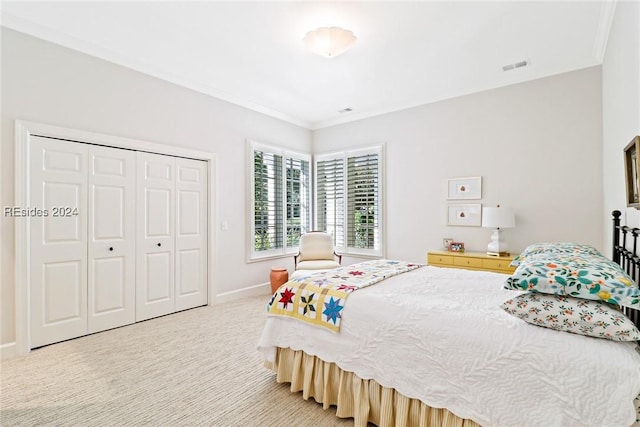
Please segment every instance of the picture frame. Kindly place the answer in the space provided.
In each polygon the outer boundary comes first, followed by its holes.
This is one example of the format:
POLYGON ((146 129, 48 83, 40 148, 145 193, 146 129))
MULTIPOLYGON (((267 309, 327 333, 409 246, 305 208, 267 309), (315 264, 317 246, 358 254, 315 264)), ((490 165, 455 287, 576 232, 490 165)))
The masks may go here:
POLYGON ((640 210, 640 164, 639 160, 640 154, 640 136, 635 136, 627 145, 624 149, 625 179, 626 197, 627 207, 633 207, 640 210))
POLYGON ((450 244, 455 240, 452 238, 443 238, 443 247, 445 250, 449 250, 450 248, 450 244))
POLYGON ((452 226, 481 226, 481 221, 482 205, 478 203, 479 204, 460 204, 448 205, 447 225, 452 226))
POLYGON ((461 253, 464 252, 464 243, 462 242, 451 242, 449 246, 449 251, 452 252, 457 252, 461 253))
POLYGON ((453 200, 480 199, 482 198, 482 179, 481 175, 476 177, 470 177, 452 178, 448 179, 447 188, 447 200, 453 200))

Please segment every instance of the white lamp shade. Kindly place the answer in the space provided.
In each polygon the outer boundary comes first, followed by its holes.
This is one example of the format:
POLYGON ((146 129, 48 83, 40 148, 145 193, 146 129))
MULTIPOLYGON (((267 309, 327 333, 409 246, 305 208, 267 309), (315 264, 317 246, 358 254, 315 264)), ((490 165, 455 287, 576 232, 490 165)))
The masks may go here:
POLYGON ((515 215, 512 209, 501 207, 482 207, 482 227, 493 228, 508 228, 515 227, 515 215))
POLYGON ((357 39, 351 31, 343 29, 339 27, 322 27, 307 33, 303 40, 305 47, 311 51, 322 56, 329 58, 335 57, 349 49, 357 39))

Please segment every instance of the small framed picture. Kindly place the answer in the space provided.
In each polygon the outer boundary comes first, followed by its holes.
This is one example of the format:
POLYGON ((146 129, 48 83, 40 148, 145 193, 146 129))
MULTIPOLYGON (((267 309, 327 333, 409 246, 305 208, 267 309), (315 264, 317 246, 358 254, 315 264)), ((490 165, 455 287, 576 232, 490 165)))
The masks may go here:
POLYGON ((456 204, 454 205, 449 205, 448 210, 447 225, 452 226, 481 226, 481 215, 482 211, 481 204, 456 204))
POLYGON ((464 243, 462 242, 451 242, 449 246, 449 251, 454 252, 464 252, 464 243))
POLYGON ((636 136, 624 149, 625 156, 624 159, 625 167, 626 189, 627 196, 626 199, 628 207, 634 207, 640 210, 640 136, 636 136))
POLYGON ((482 199, 482 176, 477 177, 472 177, 454 178, 448 179, 448 185, 447 198, 450 200, 478 199, 482 199))
POLYGON ((455 240, 452 238, 443 238, 443 247, 445 250, 449 250, 450 246, 450 244, 455 240))

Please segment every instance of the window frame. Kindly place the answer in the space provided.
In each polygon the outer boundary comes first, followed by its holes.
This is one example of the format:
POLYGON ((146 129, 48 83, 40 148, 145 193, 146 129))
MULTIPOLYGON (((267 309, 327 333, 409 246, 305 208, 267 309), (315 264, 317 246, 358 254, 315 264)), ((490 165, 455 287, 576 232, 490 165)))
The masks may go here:
POLYGON ((384 212, 384 143, 379 145, 329 153, 317 154, 313 156, 313 174, 314 192, 313 190, 314 204, 313 211, 314 219, 313 223, 316 228, 320 230, 318 210, 320 206, 318 195, 319 191, 318 178, 318 162, 342 159, 343 173, 343 210, 342 214, 343 242, 336 241, 336 236, 333 236, 337 251, 343 254, 371 258, 379 258, 385 255, 384 212), (377 216, 376 243, 377 247, 371 248, 358 248, 353 246, 349 246, 349 218, 348 214, 349 204, 349 192, 348 159, 350 158, 373 154, 378 157, 377 174, 377 216))
POLYGON ((307 225, 301 224, 301 234, 311 230, 313 217, 312 209, 313 191, 312 185, 313 181, 312 160, 311 155, 251 140, 247 140, 248 191, 247 204, 248 225, 247 256, 249 262, 294 255, 298 252, 299 245, 288 245, 287 238, 287 160, 291 159, 308 163, 308 180, 306 189, 307 195, 301 198, 302 211, 300 216, 306 216, 307 225), (279 226, 282 237, 282 247, 257 251, 255 245, 255 202, 256 198, 255 189, 255 155, 256 151, 282 157, 282 169, 280 175, 281 204, 280 208, 281 218, 279 226))

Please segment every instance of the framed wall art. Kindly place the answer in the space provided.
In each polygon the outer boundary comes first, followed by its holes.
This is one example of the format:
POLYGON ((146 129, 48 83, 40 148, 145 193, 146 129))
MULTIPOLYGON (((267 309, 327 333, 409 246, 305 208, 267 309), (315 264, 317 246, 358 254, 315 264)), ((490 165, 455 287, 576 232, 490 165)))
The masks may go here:
POLYGON ((464 204, 448 205, 448 212, 447 225, 454 226, 481 226, 481 219, 482 205, 478 203, 479 204, 464 204))
POLYGON ((632 140, 624 149, 625 178, 626 184, 626 201, 628 207, 635 207, 636 209, 640 209, 640 165, 639 161, 640 151, 640 136, 636 136, 632 140))
POLYGON ((448 179, 448 185, 447 198, 450 200, 478 199, 482 199, 482 177, 470 177, 454 178, 448 179))

